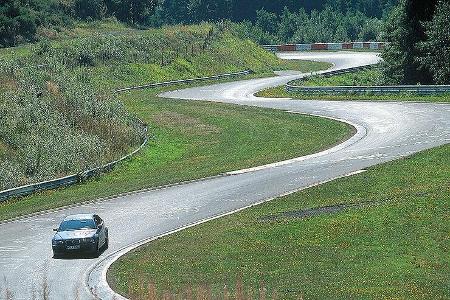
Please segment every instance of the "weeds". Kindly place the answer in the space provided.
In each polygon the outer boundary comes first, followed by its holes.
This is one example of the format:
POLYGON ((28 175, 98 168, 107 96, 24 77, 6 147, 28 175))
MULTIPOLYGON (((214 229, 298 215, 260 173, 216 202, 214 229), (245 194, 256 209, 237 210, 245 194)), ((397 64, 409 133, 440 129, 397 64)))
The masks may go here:
POLYGON ((273 300, 278 299, 278 292, 275 290, 269 295, 263 282, 261 282, 256 294, 251 287, 246 287, 243 282, 242 277, 238 277, 234 288, 234 292, 230 291, 227 285, 223 285, 223 288, 218 290, 213 290, 211 286, 207 284, 201 284, 196 286, 188 285, 176 292, 165 289, 158 290, 155 284, 151 281, 144 289, 144 285, 142 282, 136 286, 130 286, 127 297, 133 300, 172 300, 176 299, 195 300, 212 300, 216 299, 231 300, 273 300))
POLYGON ((221 30, 211 24, 195 26, 180 26, 142 31, 129 31, 125 33, 111 34, 98 32, 90 36, 75 38, 54 42, 44 41, 34 45, 28 55, 6 57, 0 61, 0 139, 11 151, 2 150, 0 160, 0 190, 51 179, 97 167, 107 162, 118 158, 140 143, 143 139, 144 132, 141 124, 127 112, 123 104, 111 92, 110 86, 92 80, 99 68, 105 67, 109 70, 114 70, 112 76, 119 78, 125 77, 129 69, 139 63, 148 65, 157 64, 164 66, 172 63, 176 60, 180 62, 189 60, 208 50, 212 42, 221 34, 221 30))
POLYGON ((198 26, 178 26, 164 27, 161 29, 152 29, 144 31, 134 31, 121 34, 110 34, 97 32, 90 36, 66 40, 59 43, 51 43, 44 41, 36 44, 33 49, 33 60, 39 59, 41 63, 48 63, 49 60, 58 60, 65 66, 69 68, 84 67, 91 67, 106 64, 141 63, 166 65, 181 57, 188 58, 202 53, 210 46, 212 41, 220 35, 220 29, 212 24, 206 24, 198 26))
POLYGON ((6 160, 0 162, 3 171, 0 176, 0 190, 76 172, 97 166, 128 151, 130 147, 138 144, 143 133, 137 121, 127 113, 121 102, 112 96, 104 95, 97 95, 89 82, 81 83, 76 76, 58 65, 54 65, 50 70, 30 70, 18 72, 14 74, 19 86, 18 90, 14 91, 9 90, 0 94, 0 138, 9 148, 13 149, 16 155, 8 156, 6 160), (57 73, 51 74, 54 69, 57 73))

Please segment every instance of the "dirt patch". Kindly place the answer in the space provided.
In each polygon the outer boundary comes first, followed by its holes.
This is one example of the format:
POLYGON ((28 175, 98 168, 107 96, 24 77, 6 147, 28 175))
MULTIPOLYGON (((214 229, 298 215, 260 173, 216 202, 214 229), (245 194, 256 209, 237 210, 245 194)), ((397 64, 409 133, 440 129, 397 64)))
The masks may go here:
POLYGON ((55 96, 60 96, 60 91, 59 87, 56 83, 52 81, 48 81, 46 84, 47 91, 52 95, 55 96))
POLYGON ((9 150, 8 146, 6 145, 1 141, 0 142, 0 159, 4 158, 8 154, 9 150))
POLYGON ((18 84, 16 80, 9 78, 3 77, 1 78, 0 79, 0 89, 2 88, 5 90, 9 90, 16 91, 18 88, 18 84))
POLYGON ((164 127, 181 129, 184 133, 196 135, 203 135, 219 133, 221 129, 213 125, 203 123, 200 119, 189 116, 175 112, 165 111, 153 116, 153 122, 159 125, 164 127))

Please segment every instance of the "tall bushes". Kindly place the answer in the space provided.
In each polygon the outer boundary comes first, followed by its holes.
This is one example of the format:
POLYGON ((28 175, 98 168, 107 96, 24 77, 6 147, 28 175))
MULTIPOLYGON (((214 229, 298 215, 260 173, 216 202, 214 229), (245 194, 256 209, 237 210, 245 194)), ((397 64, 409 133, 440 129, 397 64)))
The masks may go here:
POLYGON ((138 122, 128 114, 121 103, 112 96, 97 94, 87 79, 80 80, 76 73, 51 60, 44 69, 30 66, 15 69, 4 63, 0 70, 1 84, 4 90, 0 95, 0 138, 14 153, 1 162, 0 190, 20 185, 74 173, 97 166, 121 155, 140 142, 143 132, 138 122), (7 81, 15 84, 6 85, 7 81))
POLYGON ((0 59, 0 140, 4 150, 0 158, 0 190, 24 184, 79 172, 118 158, 128 152, 142 141, 144 132, 140 123, 126 111, 123 105, 112 93, 112 86, 116 84, 129 84, 120 82, 121 78, 127 78, 130 68, 158 66, 172 68, 208 50, 212 41, 218 37, 220 30, 208 24, 199 26, 181 26, 143 31, 128 31, 124 34, 96 34, 92 36, 54 42, 40 42, 33 45, 28 53, 11 59, 0 59))
MULTIPOLYGON (((288 25, 286 17, 284 8, 291 12, 302 17, 302 11, 309 15, 313 13, 320 16, 322 11, 331 10, 339 16, 339 24, 323 24, 323 19, 319 20, 319 26, 315 31, 339 29, 339 37, 355 39, 360 32, 364 32, 367 38, 373 39, 377 36, 376 26, 377 22, 368 21, 366 25, 359 23, 356 35, 348 25, 355 20, 346 20, 341 23, 341 18, 352 18, 364 16, 363 24, 366 20, 381 19, 399 0, 356 0, 352 1, 322 0, 302 0, 298 1, 286 0, 275 1, 269 0, 142 0, 3 0, 0 10, 0 47, 12 46, 25 41, 32 41, 37 39, 37 32, 52 32, 44 29, 48 27, 58 30, 63 26, 68 26, 75 20, 100 20, 104 18, 114 17, 120 21, 135 26, 157 26, 177 24, 190 24, 210 21, 229 20, 233 22, 240 22, 249 21, 256 25, 252 37, 258 30, 264 33, 260 37, 269 35, 284 41, 290 40, 295 32, 286 31, 279 33, 280 29, 271 27, 278 27, 278 19, 282 20, 283 25, 288 25)), ((296 37, 305 40, 319 37, 305 37, 298 31, 296 37)), ((315 23, 317 18, 311 18, 315 23)), ((308 23, 301 26, 309 26, 308 23)))

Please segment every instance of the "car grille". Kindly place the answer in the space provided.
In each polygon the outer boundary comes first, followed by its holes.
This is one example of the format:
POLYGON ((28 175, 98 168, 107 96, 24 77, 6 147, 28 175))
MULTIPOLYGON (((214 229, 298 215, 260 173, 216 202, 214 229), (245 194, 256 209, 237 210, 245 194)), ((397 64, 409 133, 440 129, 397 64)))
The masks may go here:
POLYGON ((65 240, 65 245, 68 246, 72 246, 79 245, 80 243, 80 239, 72 239, 68 240, 65 240))

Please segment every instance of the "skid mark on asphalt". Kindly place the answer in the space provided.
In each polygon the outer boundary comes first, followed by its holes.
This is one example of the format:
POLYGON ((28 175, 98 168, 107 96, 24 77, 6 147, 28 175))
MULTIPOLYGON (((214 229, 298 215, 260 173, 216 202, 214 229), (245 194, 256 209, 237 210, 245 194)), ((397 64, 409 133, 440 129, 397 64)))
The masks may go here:
POLYGON ((26 247, 18 247, 11 246, 7 247, 0 247, 0 252, 16 252, 23 251, 27 249, 26 247))

